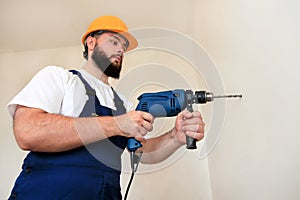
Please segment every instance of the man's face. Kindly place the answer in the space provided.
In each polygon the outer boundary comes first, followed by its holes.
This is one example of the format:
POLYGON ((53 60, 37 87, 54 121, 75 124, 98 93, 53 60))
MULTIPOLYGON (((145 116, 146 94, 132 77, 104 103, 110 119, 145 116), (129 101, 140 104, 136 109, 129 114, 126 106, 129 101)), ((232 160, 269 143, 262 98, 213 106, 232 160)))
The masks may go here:
POLYGON ((123 54, 127 48, 126 44, 126 40, 120 36, 113 33, 104 33, 99 36, 98 35, 96 46, 94 47, 94 51, 92 52, 91 57, 95 63, 102 72, 109 77, 110 77, 118 79, 120 77, 120 73, 122 68, 123 54))

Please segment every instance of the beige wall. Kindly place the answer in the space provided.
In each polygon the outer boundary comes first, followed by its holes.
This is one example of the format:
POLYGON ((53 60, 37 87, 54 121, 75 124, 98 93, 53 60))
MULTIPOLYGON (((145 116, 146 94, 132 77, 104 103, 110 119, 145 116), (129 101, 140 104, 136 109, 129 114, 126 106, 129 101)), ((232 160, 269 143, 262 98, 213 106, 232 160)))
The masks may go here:
POLYGON ((298 11, 300 3, 292 0, 284 1, 279 0, 275 1, 266 0, 260 1, 239 1, 235 0, 223 1, 200 1, 197 6, 198 11, 195 17, 195 37, 203 44, 219 68, 227 91, 231 92, 240 91, 244 96, 241 102, 227 101, 227 113, 222 136, 217 146, 209 157, 209 168, 211 180, 211 186, 214 200, 249 200, 253 199, 266 200, 299 199, 300 193, 299 189, 300 181, 299 167, 300 163, 299 155, 300 127, 299 115, 300 111, 299 100, 300 83, 299 79, 300 67, 299 55, 300 49, 300 26, 298 22, 300 15, 298 11))
MULTIPOLYGON (((300 141, 299 110, 300 85, 298 76, 300 63, 299 58, 300 47, 299 2, 291 0, 285 1, 281 0, 239 1, 235 0, 223 1, 214 1, 191 1, 193 10, 187 14, 192 21, 188 22, 191 26, 190 36, 195 39, 204 47, 215 64, 222 77, 225 89, 229 93, 241 92, 244 96, 241 101, 228 100, 226 104, 226 114, 222 134, 219 141, 207 159, 202 160, 198 159, 199 151, 186 153, 177 160, 170 162, 154 171, 137 175, 132 186, 130 195, 132 199, 157 199, 168 198, 172 199, 235 200, 260 199, 265 200, 298 199, 300 180, 299 169, 300 165, 298 141, 300 141)), ((0 161, 0 199, 5 199, 9 192, 13 182, 19 171, 22 159, 25 154, 18 149, 13 137, 11 120, 4 108, 8 101, 29 81, 33 74, 43 67, 50 64, 59 65, 69 68, 78 67, 82 63, 80 46, 57 49, 1 54, 0 59, 0 90, 2 94, 0 101, 1 110, 0 161)), ((136 53, 141 60, 146 59, 146 55, 153 55, 157 57, 157 52, 137 52, 128 55, 127 66, 131 67, 138 66, 131 59, 136 53)), ((180 71, 181 66, 189 66, 183 60, 173 63, 158 58, 155 62, 174 67, 180 71)), ((202 78, 191 83, 194 88, 204 87, 202 78)), ((125 188, 129 178, 126 173, 122 178, 122 184, 125 188)), ((211 110, 207 109, 205 115, 209 116, 211 110)), ((142 165, 140 170, 148 171, 142 165)), ((161 55, 177 59, 163 53, 161 55)), ((168 125, 163 125, 166 130, 168 125)))

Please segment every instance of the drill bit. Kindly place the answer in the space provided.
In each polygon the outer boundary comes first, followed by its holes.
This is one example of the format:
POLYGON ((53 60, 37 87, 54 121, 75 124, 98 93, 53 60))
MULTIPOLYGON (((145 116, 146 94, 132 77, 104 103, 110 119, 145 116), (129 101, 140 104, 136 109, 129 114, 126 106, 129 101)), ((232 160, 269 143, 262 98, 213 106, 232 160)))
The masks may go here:
POLYGON ((197 91, 196 90, 195 95, 192 95, 192 99, 193 103, 197 103, 202 104, 213 101, 214 99, 219 98, 242 98, 242 96, 241 94, 227 95, 216 95, 216 96, 211 92, 201 91, 197 91))
POLYGON ((242 98, 242 95, 240 94, 236 95, 221 95, 213 96, 213 98, 242 98))

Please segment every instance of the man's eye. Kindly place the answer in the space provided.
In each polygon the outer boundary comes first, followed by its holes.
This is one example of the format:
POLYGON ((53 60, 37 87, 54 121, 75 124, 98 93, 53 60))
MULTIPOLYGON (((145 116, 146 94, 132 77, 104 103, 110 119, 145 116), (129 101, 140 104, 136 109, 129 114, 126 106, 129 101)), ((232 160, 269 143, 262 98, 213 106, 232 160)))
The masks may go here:
POLYGON ((119 45, 118 44, 118 42, 114 40, 111 40, 111 43, 115 46, 119 45))

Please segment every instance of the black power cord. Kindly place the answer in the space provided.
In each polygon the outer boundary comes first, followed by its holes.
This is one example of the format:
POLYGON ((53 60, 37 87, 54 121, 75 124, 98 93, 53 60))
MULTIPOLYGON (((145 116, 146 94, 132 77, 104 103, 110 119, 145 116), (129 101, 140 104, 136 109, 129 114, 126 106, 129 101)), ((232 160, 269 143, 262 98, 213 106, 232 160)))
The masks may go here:
POLYGON ((132 183, 135 173, 137 170, 141 157, 143 152, 140 152, 139 156, 136 155, 134 151, 130 152, 131 167, 132 171, 129 183, 128 184, 124 198, 124 200, 126 200, 129 192, 130 187, 132 183))

